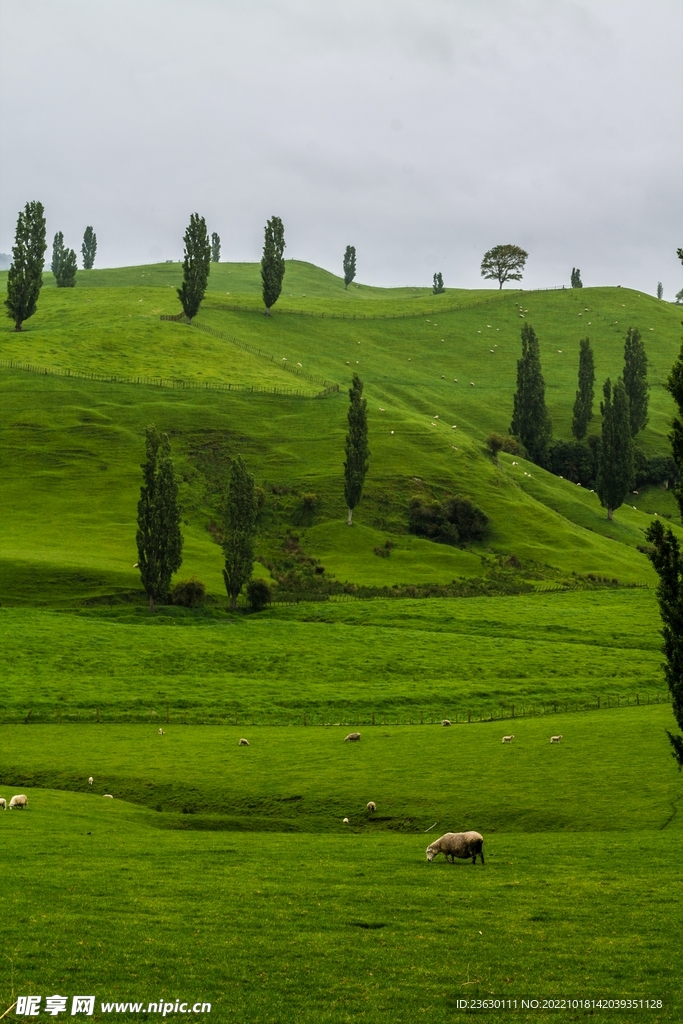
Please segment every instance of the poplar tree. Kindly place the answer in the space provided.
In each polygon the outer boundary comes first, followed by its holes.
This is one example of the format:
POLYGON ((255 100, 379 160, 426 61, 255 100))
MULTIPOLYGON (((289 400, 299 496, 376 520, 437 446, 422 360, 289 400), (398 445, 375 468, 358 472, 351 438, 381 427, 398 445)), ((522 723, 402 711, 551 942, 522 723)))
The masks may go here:
POLYGON ((204 218, 195 213, 191 215, 184 237, 183 284, 177 291, 188 324, 198 311, 207 287, 210 270, 211 249, 204 218))
POLYGON ((220 261, 220 255, 221 243, 220 236, 214 231, 211 236, 211 261, 217 263, 220 261))
POLYGON ((629 327, 625 338, 624 355, 624 367, 623 380, 630 403, 630 429, 633 437, 646 426, 648 419, 649 384, 647 380, 647 367, 648 363, 643 342, 638 328, 629 327))
POLYGON ((63 288, 74 287, 76 282, 77 264, 77 258, 74 250, 62 247, 56 272, 55 277, 57 287, 63 288))
POLYGON ((580 271, 579 268, 572 268, 571 277, 571 288, 582 288, 583 286, 580 275, 580 271))
POLYGON ((51 266, 51 271, 55 277, 56 281, 62 256, 64 252, 63 232, 56 232, 53 239, 51 266))
POLYGON ((578 388, 575 399, 572 422, 572 433, 579 442, 585 437, 588 425, 593 416, 594 383, 595 379, 594 362, 592 347, 588 338, 580 340, 580 347, 578 377, 578 388))
POLYGON ((356 275, 356 250, 354 246, 348 245, 344 253, 343 264, 344 279, 345 289, 347 289, 349 284, 353 281, 356 275))
POLYGON ((613 520, 613 512, 623 504, 624 499, 634 485, 634 461, 629 412, 629 400, 622 378, 612 387, 609 377, 603 387, 604 400, 601 404, 602 422, 602 433, 598 461, 596 488, 602 506, 607 509, 607 518, 613 520))
POLYGON ((439 272, 433 275, 433 294, 441 294, 445 292, 442 273, 439 272))
POLYGON ((538 339, 532 326, 526 322, 521 329, 522 355, 517 364, 517 388, 514 398, 511 433, 520 440, 535 463, 542 466, 547 463, 547 449, 552 436, 552 424, 545 402, 545 384, 541 369, 540 355, 538 339))
POLYGON ((346 460, 344 465, 345 477, 344 493, 348 510, 347 525, 351 526, 353 510, 358 504, 361 498, 369 461, 367 415, 367 401, 362 398, 363 384, 358 375, 354 374, 349 392, 350 404, 348 412, 348 431, 345 444, 346 460))
POLYGON ((138 566, 143 586, 148 596, 150 610, 155 612, 155 603, 167 601, 172 576, 181 567, 183 539, 180 528, 181 509, 178 500, 178 489, 171 455, 170 442, 167 434, 160 434, 153 424, 146 429, 146 461, 142 464, 143 480, 138 504, 137 531, 138 566))
POLYGON ((92 226, 87 226, 84 233, 81 249, 83 264, 83 269, 89 270, 93 268, 97 249, 97 237, 93 230, 92 226))
POLYGON ((222 528, 222 546, 224 558, 223 578, 232 610, 236 608, 239 594, 252 575, 254 559, 254 537, 256 525, 257 505, 253 475, 249 473, 241 456, 237 456, 232 462, 231 470, 222 528))
MULTIPOLYGON (((653 547, 649 557, 659 577, 659 581, 656 594, 662 620, 663 652, 665 656, 664 674, 672 699, 672 710, 679 728, 683 731, 683 561, 678 541, 669 526, 665 528, 660 520, 654 520, 644 534, 653 547)), ((680 770, 683 766, 683 736, 674 734, 667 729, 667 734, 672 747, 672 753, 680 770)))
POLYGON ((39 202, 34 201, 26 204, 24 210, 18 216, 14 245, 12 249, 12 259, 7 278, 7 295, 5 302, 8 317, 15 322, 15 331, 21 331, 23 322, 32 316, 36 311, 38 298, 42 285, 42 275, 46 247, 46 229, 43 205, 39 202))
POLYGON ((266 315, 270 316, 272 307, 280 296, 285 270, 284 252, 285 244, 283 223, 279 217, 274 216, 266 223, 263 253, 261 263, 262 292, 266 315))
POLYGON ((683 342, 678 357, 672 368, 665 385, 677 405, 678 415, 674 417, 669 438, 672 448, 672 455, 678 471, 678 484, 674 490, 674 495, 678 503, 681 516, 683 517, 683 342))

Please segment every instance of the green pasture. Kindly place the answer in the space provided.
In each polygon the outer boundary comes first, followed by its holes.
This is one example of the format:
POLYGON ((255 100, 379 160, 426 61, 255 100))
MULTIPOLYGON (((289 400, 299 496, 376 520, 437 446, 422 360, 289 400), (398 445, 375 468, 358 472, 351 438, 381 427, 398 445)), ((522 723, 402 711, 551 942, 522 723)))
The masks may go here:
MULTIPOLYGON (((499 722, 456 727, 367 728, 359 744, 344 744, 340 728, 251 728, 249 748, 237 746, 240 728, 169 727, 162 737, 152 726, 2 727, 2 792, 27 791, 29 810, 0 814, 3 849, 3 950, 9 959, 0 981, 5 1006, 14 994, 95 993, 101 1001, 203 1000, 212 1002, 211 1019, 266 1021, 454 1019, 461 997, 661 998, 666 1005, 652 1019, 674 1021, 680 1011, 676 943, 681 897, 680 784, 663 734, 671 713, 662 707, 560 716, 563 743, 549 745, 550 720, 515 722, 515 743, 502 746, 499 722), (425 845, 443 831, 471 827, 485 834, 486 867, 425 861, 425 845), (378 802, 375 821, 364 810, 368 798, 378 802)), ((628 1020, 628 1013, 594 1011, 595 1021, 628 1020)), ((516 1020, 550 1019, 550 1014, 517 1012, 516 1020)), ((486 1021, 509 1020, 509 1013, 485 1012, 486 1021)))

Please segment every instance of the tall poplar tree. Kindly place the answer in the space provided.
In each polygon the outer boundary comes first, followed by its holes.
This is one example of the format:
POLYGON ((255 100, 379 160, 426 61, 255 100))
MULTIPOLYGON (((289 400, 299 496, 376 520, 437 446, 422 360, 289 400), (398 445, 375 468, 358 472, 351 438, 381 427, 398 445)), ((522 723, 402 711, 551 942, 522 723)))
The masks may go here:
POLYGON ((21 331, 23 322, 35 313, 42 284, 42 275, 46 246, 46 226, 43 206, 40 202, 34 201, 26 204, 24 211, 19 213, 17 223, 14 245, 12 249, 12 259, 7 278, 7 295, 5 302, 8 317, 15 322, 15 331, 21 331))
POLYGON ((97 237, 92 226, 87 226, 84 233, 81 249, 83 264, 83 269, 89 270, 93 268, 97 249, 97 237))
POLYGON ((578 384, 573 411, 572 426, 572 433, 579 442, 585 437, 588 425, 593 417, 593 407, 595 374, 593 353, 589 338, 585 338, 580 340, 580 347, 578 377, 578 384))
POLYGON ((350 404, 348 412, 348 431, 345 444, 346 460, 344 465, 345 477, 344 492, 348 510, 347 525, 351 526, 353 510, 358 504, 361 498, 369 461, 367 414, 367 401, 362 398, 363 384, 359 376, 354 374, 352 380, 352 386, 349 391, 350 404))
POLYGON ((184 237, 183 284, 177 291, 188 324, 198 311, 205 294, 210 271, 211 249, 204 217, 195 213, 191 215, 184 237))
POLYGON ((633 437, 646 426, 648 419, 649 384, 647 378, 647 367, 648 363, 643 342, 638 328, 629 327, 625 338, 624 355, 624 369, 623 380, 630 403, 630 429, 633 437))
POLYGON ((679 482, 674 490, 674 495, 678 503, 681 516, 683 517, 683 342, 678 357, 671 370, 665 386, 672 396, 678 408, 678 415, 674 417, 669 437, 672 447, 672 455, 678 471, 679 482))
POLYGON ((264 245, 261 263, 262 293, 266 315, 270 316, 272 307, 280 296, 285 272, 284 249, 286 247, 283 223, 279 217, 273 216, 267 223, 265 229, 264 245))
POLYGON ((146 461, 142 465, 143 479, 138 506, 138 526, 136 538, 138 553, 138 566, 144 588, 148 596, 150 610, 154 612, 156 602, 163 602, 167 600, 172 575, 181 567, 183 539, 180 528, 181 509, 178 500, 178 489, 172 460, 168 435, 159 433, 155 426, 151 424, 146 431, 146 461))
POLYGON ((211 261, 217 264, 220 260, 221 241, 220 236, 215 232, 213 232, 211 236, 211 261))
MULTIPOLYGON (((679 728, 683 731, 683 561, 678 541, 669 526, 665 528, 660 520, 654 520, 646 531, 645 537, 653 546, 653 551, 649 553, 649 557, 659 577, 657 596, 662 621, 663 651, 666 661, 663 667, 666 681, 672 698, 672 709, 679 728)), ((672 752, 680 770, 683 766, 683 736, 674 734, 667 729, 667 734, 672 747, 672 752)))
POLYGON ((521 329, 522 354, 517 364, 517 388, 514 398, 511 433, 520 440, 535 463, 542 466, 547 463, 547 451, 552 435, 552 424, 545 402, 545 384, 541 369, 539 343, 533 327, 526 322, 521 329))
POLYGON ((223 577, 232 610, 236 608, 239 594, 252 575, 254 559, 254 537, 256 525, 257 506, 253 476, 249 473, 241 456, 237 456, 232 462, 230 477, 222 527, 222 546, 224 557, 223 577))
POLYGON ((572 268, 571 277, 571 288, 582 288, 583 286, 580 275, 580 268, 572 268))
POLYGON ((62 256, 64 252, 64 241, 62 232, 56 232, 53 239, 51 264, 50 268, 56 281, 62 256))
POLYGON ((343 264, 344 279, 345 289, 347 289, 349 284, 353 281, 356 275, 356 250, 354 246, 348 245, 344 253, 343 264))
POLYGON ((56 285, 61 288, 75 287, 77 270, 77 259, 75 251, 62 246, 55 275, 56 285))
POLYGON ((634 480, 634 461, 629 412, 629 399, 621 377, 612 388, 609 377, 603 387, 604 400, 601 404, 602 422, 602 433, 598 461, 596 489, 602 505, 607 509, 607 518, 613 520, 613 512, 623 504, 624 499, 633 486, 634 480))

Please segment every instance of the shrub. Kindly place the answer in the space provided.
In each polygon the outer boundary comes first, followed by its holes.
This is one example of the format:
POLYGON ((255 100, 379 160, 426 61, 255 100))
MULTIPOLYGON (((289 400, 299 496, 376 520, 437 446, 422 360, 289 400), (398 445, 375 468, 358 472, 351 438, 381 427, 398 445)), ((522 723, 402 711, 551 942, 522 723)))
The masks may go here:
POLYGON ((409 501, 408 518, 410 532, 437 542, 450 544, 465 543, 484 538, 489 519, 470 499, 459 496, 448 498, 440 502, 435 500, 423 500, 420 496, 415 496, 409 501))
POLYGON ((574 483, 580 483, 586 487, 594 487, 597 469, 599 438, 591 436, 587 442, 557 440, 551 444, 548 451, 550 471, 574 483))
POLYGON ((250 607, 256 612, 262 611, 272 600, 272 593, 269 585, 264 579, 251 579, 247 585, 247 599, 250 607))
POLYGON ((486 446, 492 454, 496 457, 500 451, 520 457, 527 458, 528 454, 524 446, 515 438, 510 435, 504 435, 493 432, 487 436, 485 443, 486 446))
POLYGON ((181 607, 194 608, 200 607, 204 602, 206 595, 206 589, 204 583, 196 578, 192 578, 184 581, 180 581, 174 585, 170 592, 170 603, 181 607))

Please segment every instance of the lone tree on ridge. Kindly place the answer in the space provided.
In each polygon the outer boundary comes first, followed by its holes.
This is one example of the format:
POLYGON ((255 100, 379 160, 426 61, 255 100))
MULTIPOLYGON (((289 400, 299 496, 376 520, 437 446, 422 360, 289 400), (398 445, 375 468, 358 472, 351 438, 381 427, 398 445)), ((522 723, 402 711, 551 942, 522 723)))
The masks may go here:
POLYGON ((571 288, 582 288, 583 286, 580 275, 580 271, 579 268, 572 268, 571 277, 571 288))
POLYGON ((138 504, 137 531, 138 566, 143 586, 148 596, 150 611, 155 611, 156 602, 164 603, 167 599, 172 575, 181 567, 183 539, 180 528, 181 509, 178 500, 178 489, 171 455, 170 442, 167 434, 160 434, 153 424, 146 429, 146 461, 142 464, 143 480, 138 504))
POLYGON ((282 220, 274 215, 266 224, 263 251, 261 263, 262 293, 266 316, 271 316, 271 309, 280 296, 285 272, 284 250, 286 246, 282 220))
POLYGON ((578 388, 573 409, 572 432, 575 438, 580 441, 585 437, 588 425, 593 417, 593 407, 595 374, 593 353, 589 338, 586 338, 580 340, 580 348, 578 378, 578 388))
POLYGON ((215 263, 219 263, 220 259, 221 242, 220 237, 216 232, 213 232, 211 236, 211 261, 215 263))
POLYGON ((223 578, 232 610, 236 609, 238 596, 252 575, 254 559, 254 536, 256 527, 257 505, 253 475, 249 473, 241 456, 237 456, 232 463, 222 528, 222 547, 224 558, 223 578))
POLYGON ((509 280, 521 280, 526 261, 528 257, 528 253, 516 245, 507 245, 499 245, 486 252, 481 263, 481 274, 484 278, 499 281, 499 287, 502 289, 504 283, 509 280))
POLYGON ((433 275, 433 294, 441 294, 445 292, 445 290, 442 273, 438 272, 433 275))
POLYGON ((639 330, 631 327, 627 331, 624 348, 624 367, 623 380, 629 400, 631 436, 635 437, 646 425, 648 420, 649 385, 647 379, 647 368, 648 362, 644 346, 639 330))
POLYGON ((356 273, 356 250, 354 246, 348 245, 345 251, 343 261, 344 284, 346 290, 349 284, 355 279, 356 273))
POLYGON ((346 460, 344 465, 345 479, 344 492, 348 510, 347 525, 353 525, 352 518, 353 510, 358 504, 361 498, 369 461, 367 415, 367 401, 362 398, 363 384, 359 376, 354 374, 349 392, 350 404, 348 412, 348 431, 345 444, 346 460))
POLYGON ((634 485, 634 462, 629 413, 629 400, 622 378, 612 387, 609 377, 603 387, 604 400, 601 404, 602 422, 602 433, 599 451, 596 489, 602 506, 607 509, 607 518, 613 521, 613 512, 623 504, 624 499, 634 485))
POLYGON ((46 226, 43 206, 39 201, 27 202, 23 212, 19 212, 16 229, 15 242, 12 251, 12 259, 7 278, 7 295, 5 302, 8 317, 15 322, 15 331, 21 331, 23 322, 31 317, 36 311, 38 298, 42 285, 42 275, 46 246, 46 226))
POLYGON ((84 233, 81 249, 83 264, 83 269, 88 270, 93 268, 97 249, 97 237, 92 226, 87 226, 84 233))
POLYGON ((205 219, 194 212, 191 216, 184 237, 183 283, 177 291, 186 319, 189 324, 198 311, 206 291, 210 270, 211 249, 208 237, 205 219))
POLYGON ((547 463, 547 451, 552 435, 552 425, 545 401, 545 385, 541 368, 539 344, 533 327, 526 322, 521 329, 522 347, 522 354, 517 363, 517 387, 513 402, 513 415, 510 429, 512 434, 518 438, 536 464, 543 466, 547 463))

